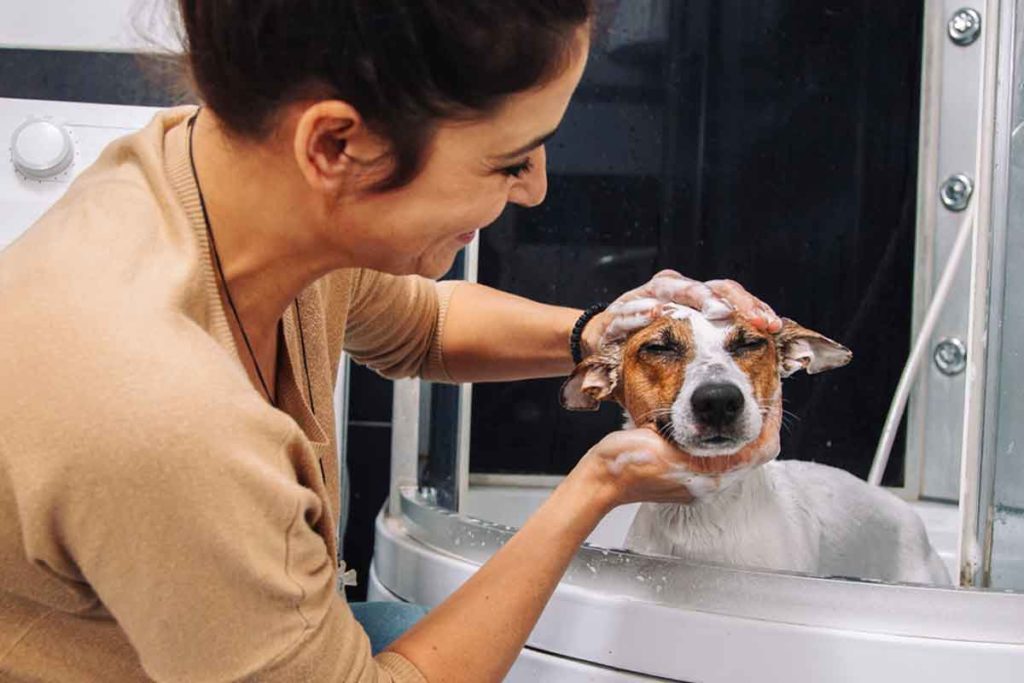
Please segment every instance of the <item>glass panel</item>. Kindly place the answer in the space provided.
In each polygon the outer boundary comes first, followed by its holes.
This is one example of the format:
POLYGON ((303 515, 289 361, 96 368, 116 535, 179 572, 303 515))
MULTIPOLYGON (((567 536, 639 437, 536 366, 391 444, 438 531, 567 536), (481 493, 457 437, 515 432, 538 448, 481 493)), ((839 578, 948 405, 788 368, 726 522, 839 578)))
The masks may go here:
MULTIPOLYGON (((739 0, 611 2, 597 32, 589 69, 560 132, 549 146, 550 192, 543 207, 527 211, 512 209, 481 237, 480 281, 542 301, 579 306, 614 297, 646 280, 659 268, 671 267, 699 280, 726 277, 737 280, 784 314, 849 346, 856 356, 852 367, 812 378, 798 377, 785 384, 786 408, 792 416, 783 435, 783 457, 818 461, 865 476, 909 345, 913 273, 918 116, 923 3, 767 2, 752 6, 739 0)), ((621 412, 610 404, 595 414, 569 414, 558 407, 559 380, 477 386, 474 391, 471 465, 475 472, 565 473, 599 437, 621 426, 621 412)), ((903 482, 902 436, 883 482, 898 486, 903 482)))
MULTIPOLYGON (((1024 590, 1024 460, 1021 456, 1024 450, 1024 366, 1024 312, 1015 293, 1024 290, 1024 35, 1018 30, 1013 33, 1015 37, 1013 68, 1012 136, 1010 145, 1009 185, 1005 251, 1005 292, 1001 317, 1001 334, 1002 346, 997 356, 999 384, 995 446, 995 486, 993 511, 990 586, 1024 590)), ((1024 2, 1017 0, 1018 18, 1024 10, 1024 2)))

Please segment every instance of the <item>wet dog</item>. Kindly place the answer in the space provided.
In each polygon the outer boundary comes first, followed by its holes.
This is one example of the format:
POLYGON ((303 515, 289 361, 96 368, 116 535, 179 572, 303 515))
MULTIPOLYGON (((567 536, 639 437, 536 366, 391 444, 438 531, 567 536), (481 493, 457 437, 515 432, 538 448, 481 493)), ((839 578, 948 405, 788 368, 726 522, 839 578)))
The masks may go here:
POLYGON ((825 575, 851 576, 888 581, 950 584, 946 569, 929 542, 922 521, 906 503, 884 489, 874 487, 842 470, 808 461, 777 461, 782 412, 781 380, 802 369, 811 375, 848 364, 853 355, 845 347, 788 319, 779 334, 764 334, 739 321, 713 322, 687 307, 668 305, 664 316, 620 343, 607 346, 578 365, 562 389, 562 404, 572 410, 595 410, 601 400, 615 400, 627 411, 627 427, 651 427, 680 448, 678 470, 670 475, 689 490, 694 500, 687 504, 642 504, 625 539, 627 548, 636 552, 677 556, 699 561, 825 575))

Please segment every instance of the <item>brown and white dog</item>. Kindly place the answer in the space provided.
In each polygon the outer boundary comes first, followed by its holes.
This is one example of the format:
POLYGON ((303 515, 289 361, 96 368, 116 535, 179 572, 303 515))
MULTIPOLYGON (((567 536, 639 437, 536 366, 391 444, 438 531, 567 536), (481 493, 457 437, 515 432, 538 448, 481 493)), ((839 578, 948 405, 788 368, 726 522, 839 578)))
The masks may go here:
POLYGON ((595 410, 601 400, 615 400, 627 410, 627 427, 651 426, 680 448, 678 471, 670 475, 689 490, 694 500, 687 504, 641 504, 626 539, 627 548, 637 552, 678 556, 699 561, 827 575, 852 576, 889 581, 950 584, 946 569, 929 542, 922 521, 904 501, 841 470, 811 462, 773 461, 778 454, 782 411, 781 379, 801 369, 813 374, 847 364, 853 356, 847 348, 788 319, 779 334, 766 335, 739 321, 710 321, 698 312, 682 306, 666 305, 661 318, 617 344, 610 345, 581 362, 562 388, 562 404, 572 410, 595 410))

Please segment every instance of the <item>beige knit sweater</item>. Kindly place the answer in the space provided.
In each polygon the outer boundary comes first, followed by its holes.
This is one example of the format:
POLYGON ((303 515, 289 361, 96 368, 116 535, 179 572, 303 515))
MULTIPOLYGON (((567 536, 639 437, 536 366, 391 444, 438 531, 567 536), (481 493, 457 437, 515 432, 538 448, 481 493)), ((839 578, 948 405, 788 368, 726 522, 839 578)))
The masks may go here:
POLYGON ((336 587, 339 485, 333 427, 333 386, 341 349, 387 376, 443 376, 438 332, 450 287, 414 277, 400 278, 359 270, 337 271, 304 291, 299 300, 312 396, 307 392, 295 305, 286 312, 277 382, 280 409, 272 408, 251 385, 243 368, 221 304, 187 153, 184 122, 192 108, 160 113, 145 130, 112 144, 38 223, 0 255, 0 680, 91 681, 422 681, 417 669, 397 654, 371 657, 368 641, 336 587))

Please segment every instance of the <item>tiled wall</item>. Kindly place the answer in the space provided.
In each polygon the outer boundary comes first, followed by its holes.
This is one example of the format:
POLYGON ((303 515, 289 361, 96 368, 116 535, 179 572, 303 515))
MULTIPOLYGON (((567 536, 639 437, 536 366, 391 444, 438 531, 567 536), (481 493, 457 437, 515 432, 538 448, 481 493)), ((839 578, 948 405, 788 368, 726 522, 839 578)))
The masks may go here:
POLYGON ((187 98, 167 64, 133 53, 0 48, 0 97, 129 105, 166 106, 185 102, 187 98))

